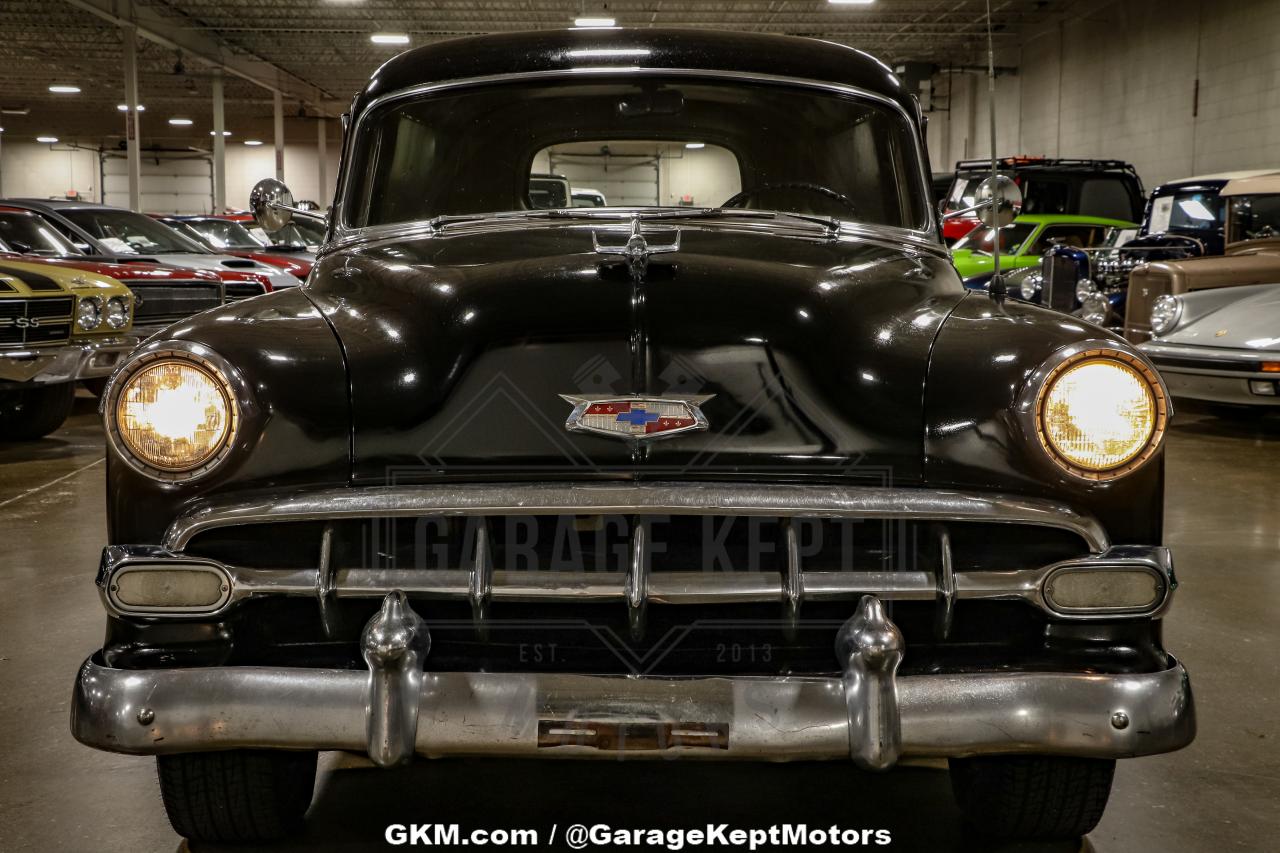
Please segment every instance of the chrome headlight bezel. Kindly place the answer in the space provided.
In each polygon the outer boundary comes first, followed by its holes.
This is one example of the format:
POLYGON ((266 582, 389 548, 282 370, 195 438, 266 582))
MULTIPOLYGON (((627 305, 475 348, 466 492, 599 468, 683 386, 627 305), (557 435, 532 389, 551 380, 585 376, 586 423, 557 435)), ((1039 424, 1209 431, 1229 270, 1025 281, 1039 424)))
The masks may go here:
POLYGON ((1080 317, 1087 322, 1100 326, 1104 326, 1111 313, 1110 302, 1104 294, 1097 292, 1086 294, 1081 301, 1080 317))
POLYGON ((1163 294, 1155 299, 1151 307, 1150 325, 1152 333, 1157 336, 1166 334, 1178 327, 1183 311, 1183 302, 1179 297, 1168 294, 1163 294))
POLYGON ((1171 400, 1161 378, 1154 368, 1138 354, 1119 348, 1114 342, 1095 339, 1074 344, 1059 350, 1043 362, 1027 381, 1018 402, 1018 417, 1028 442, 1034 445, 1038 454, 1051 468, 1080 482, 1100 484, 1120 479, 1137 471, 1158 454, 1161 448, 1173 410, 1171 400), (1057 451, 1045 428, 1043 414, 1045 400, 1056 381, 1075 365, 1094 360, 1111 360, 1135 372, 1146 382, 1152 396, 1153 412, 1153 425, 1144 447, 1125 461, 1107 469, 1091 470, 1074 463, 1057 451))
POLYGON ((83 296, 78 298, 75 311, 75 323, 77 328, 84 332, 91 332, 97 329, 102 325, 104 318, 104 303, 102 298, 98 296, 83 296), (92 314, 86 315, 84 308, 92 308, 92 314), (93 317, 90 323, 86 324, 86 317, 93 317))
POLYGON ((156 345, 138 354, 112 376, 101 405, 108 441, 118 456, 136 471, 156 480, 173 483, 185 482, 205 477, 220 467, 236 446, 246 414, 244 395, 236 391, 241 385, 238 376, 225 360, 200 345, 170 342, 164 345, 156 345), (216 449, 192 465, 180 467, 163 466, 138 454, 121 433, 118 422, 120 401, 131 380, 144 370, 163 362, 176 362, 197 370, 210 379, 220 392, 227 407, 227 429, 216 449))

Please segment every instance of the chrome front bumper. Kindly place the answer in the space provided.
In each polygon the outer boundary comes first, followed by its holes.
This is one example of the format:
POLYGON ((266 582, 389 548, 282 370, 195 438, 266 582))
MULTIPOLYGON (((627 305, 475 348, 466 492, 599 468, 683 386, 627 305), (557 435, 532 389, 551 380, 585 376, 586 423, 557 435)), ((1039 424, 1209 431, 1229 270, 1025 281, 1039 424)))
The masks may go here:
POLYGON ((430 633, 401 592, 389 594, 365 630, 361 646, 369 670, 244 667, 118 670, 89 659, 81 668, 73 696, 71 725, 74 736, 89 747, 129 754, 161 754, 239 748, 319 749, 367 752, 375 763, 389 767, 415 756, 480 755, 546 757, 621 757, 782 760, 848 758, 864 769, 885 769, 902 757, 943 757, 1026 752, 1116 759, 1167 752, 1189 745, 1195 734, 1194 706, 1186 670, 1176 662, 1162 672, 1118 675, 1012 672, 897 676, 904 649, 902 637, 875 596, 865 596, 837 636, 836 651, 843 677, 632 678, 565 674, 430 673, 430 633))
POLYGON ((0 351, 0 383, 29 383, 52 384, 109 376, 128 353, 138 345, 141 339, 133 334, 86 341, 76 341, 52 346, 0 351))

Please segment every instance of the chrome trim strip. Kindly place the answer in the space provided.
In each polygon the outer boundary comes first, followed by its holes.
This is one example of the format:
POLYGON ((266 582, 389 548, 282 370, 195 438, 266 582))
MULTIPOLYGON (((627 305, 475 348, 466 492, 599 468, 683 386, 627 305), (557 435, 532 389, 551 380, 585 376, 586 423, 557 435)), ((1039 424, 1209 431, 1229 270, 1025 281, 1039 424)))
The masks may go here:
MULTIPOLYGON (((628 678, 569 674, 429 673, 422 674, 414 750, 419 756, 486 755, 537 757, 765 759, 769 760, 848 759, 853 739, 843 683, 839 678, 628 678), (682 721, 727 725, 727 749, 682 740, 651 751, 604 751, 585 744, 538 748, 539 720, 653 720, 675 714, 682 721)), ((73 691, 71 731, 81 744, 111 752, 146 755, 240 748, 367 750, 369 671, 300 668, 228 667, 143 670, 116 670, 89 659, 81 668, 73 691)), ((1185 668, 1173 660, 1162 672, 1114 675, 1011 672, 898 676, 896 683, 902 756, 937 757, 1027 753, 1122 758, 1171 752, 1192 742, 1196 729, 1193 697, 1185 668), (1122 712, 1130 723, 1121 729, 1111 721, 1122 712)))
POLYGON ((325 489, 269 495, 250 500, 243 498, 214 498, 174 520, 164 536, 164 548, 179 553, 199 534, 213 529, 235 525, 380 517, 519 515, 723 515, 917 520, 948 522, 987 522, 1036 525, 1065 530, 1080 536, 1091 552, 1100 554, 1109 547, 1108 535, 1097 519, 1060 502, 1012 495, 931 489, 770 484, 668 483, 463 484, 443 486, 385 486, 325 489))
MULTIPOLYGON (((1160 618, 1171 604, 1175 582, 1168 548, 1116 547, 1101 555, 1008 571, 953 571, 954 600, 995 600, 1022 601, 1060 619, 1160 618), (1160 599, 1148 608, 1120 613, 1114 611, 1064 612, 1055 609, 1044 599, 1044 583, 1051 574, 1069 568, 1129 568, 1149 571, 1163 579, 1160 599)), ((492 571, 487 600, 530 602, 623 602, 634 619, 642 620, 646 604, 680 605, 775 602, 787 605, 789 579, 775 572, 640 571, 631 568, 626 572, 492 571)), ((353 567, 333 569, 325 598, 350 599, 380 598, 397 589, 415 597, 473 601, 473 569, 374 569, 353 567)), ((848 600, 871 594, 885 600, 938 601, 941 578, 929 571, 803 571, 798 578, 808 601, 848 600)), ((202 620, 220 616, 240 602, 258 596, 316 597, 318 569, 259 569, 220 565, 204 558, 189 558, 195 564, 218 567, 231 580, 230 596, 221 607, 200 613, 202 620)), ((188 558, 133 556, 118 548, 105 559, 101 583, 109 585, 113 577, 138 562, 154 560, 177 566, 188 558)), ((125 608, 104 594, 104 604, 113 615, 179 617, 193 614, 139 612, 125 608)))
MULTIPOLYGON (((931 177, 925 170, 926 159, 920 136, 919 119, 898 102, 882 94, 846 84, 788 76, 706 69, 650 68, 637 66, 555 69, 457 79, 421 84, 381 95, 371 101, 352 123, 350 151, 344 151, 344 161, 353 156, 366 118, 388 103, 452 89, 537 80, 616 76, 620 77, 641 76, 687 77, 804 87, 869 100, 890 108, 903 118, 910 129, 918 171, 918 188, 927 220, 923 228, 907 229, 856 223, 858 227, 879 232, 895 240, 909 240, 935 253, 944 251, 940 244, 936 212, 928 197, 931 177)), ((345 164, 335 196, 331 230, 332 238, 325 246, 325 250, 388 235, 389 230, 426 226, 424 221, 398 223, 388 226, 350 227, 346 222, 352 163, 345 164)))

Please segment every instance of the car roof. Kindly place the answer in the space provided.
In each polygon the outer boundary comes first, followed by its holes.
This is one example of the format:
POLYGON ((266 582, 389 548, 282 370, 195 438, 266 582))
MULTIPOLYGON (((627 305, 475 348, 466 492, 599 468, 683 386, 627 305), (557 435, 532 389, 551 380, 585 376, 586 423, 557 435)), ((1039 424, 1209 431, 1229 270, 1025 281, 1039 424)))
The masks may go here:
POLYGON ((1164 182, 1163 186, 1210 181, 1229 181, 1239 179, 1248 178, 1275 173, 1277 169, 1271 169, 1243 170, 1201 175, 1164 182))
POLYGON ((1119 228, 1128 227, 1138 227, 1139 223, 1102 217, 1080 215, 1058 214, 1025 214, 1019 216, 1014 220, 1015 224, 1051 225, 1058 224, 1071 224, 1100 225, 1119 228))
POLYGON ((1280 194, 1280 172, 1267 172, 1256 175, 1239 177, 1231 180, 1220 190, 1220 195, 1229 197, 1230 196, 1264 194, 1280 194))
POLYGON ((855 48, 812 38, 699 29, 638 28, 576 28, 493 34, 445 40, 406 51, 385 62, 376 72, 354 103, 352 114, 357 117, 376 98, 412 87, 461 79, 486 78, 547 72, 610 68, 626 71, 639 67, 661 71, 703 70, 762 77, 790 77, 852 86, 894 100, 912 116, 917 115, 913 95, 885 63, 855 48))

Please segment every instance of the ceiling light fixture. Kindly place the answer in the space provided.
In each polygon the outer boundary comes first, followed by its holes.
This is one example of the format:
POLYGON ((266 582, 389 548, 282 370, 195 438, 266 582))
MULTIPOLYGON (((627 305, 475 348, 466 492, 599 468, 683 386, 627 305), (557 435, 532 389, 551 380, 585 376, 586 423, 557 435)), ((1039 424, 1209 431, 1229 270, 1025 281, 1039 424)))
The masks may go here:
POLYGON ((401 45, 408 44, 410 40, 408 34, 398 33, 375 33, 370 36, 371 43, 382 45, 401 45))
MULTIPOLYGON (((232 135, 232 131, 222 130, 222 136, 227 137, 232 135)), ((212 130, 209 132, 211 136, 215 136, 216 132, 212 130)))
POLYGON ((49 92, 57 94, 79 94, 81 91, 80 87, 72 85, 51 85, 47 88, 49 92))
POLYGON ((172 126, 191 126, 194 121, 188 118, 175 117, 168 119, 168 124, 172 126))
POLYGON ((684 145, 686 149, 701 149, 705 147, 705 143, 701 142, 688 142, 684 145))
MULTIPOLYGON (((117 104, 117 110, 123 112, 127 112, 129 108, 127 104, 117 104)), ((140 104, 135 108, 140 112, 145 111, 146 107, 140 104)))
POLYGON ((876 1, 874 0, 828 0, 829 3, 835 5, 870 5, 876 1))
POLYGON ((39 136, 35 138, 37 142, 47 144, 53 144, 59 142, 58 137, 52 136, 39 136))
POLYGON ((607 28, 616 26, 616 19, 609 17, 579 17, 574 19, 574 26, 581 28, 607 28))
POLYGON ((260 146, 264 143, 260 140, 251 139, 249 140, 245 140, 243 144, 247 146, 260 146))

